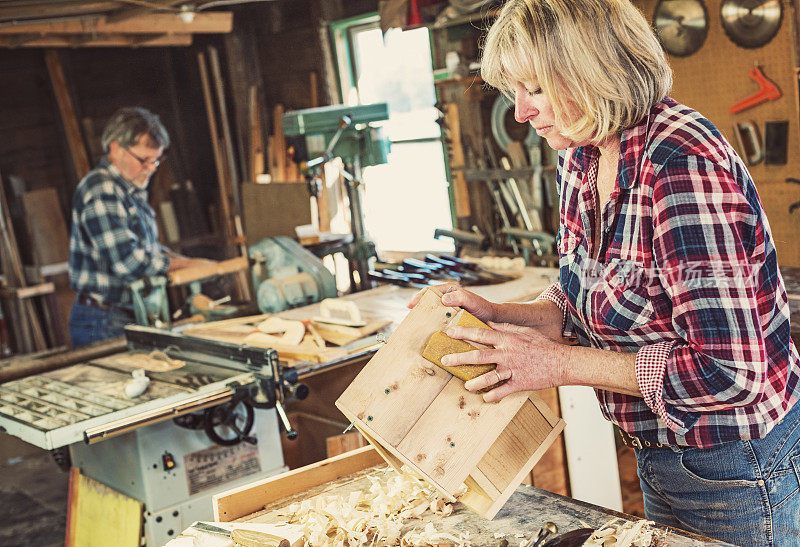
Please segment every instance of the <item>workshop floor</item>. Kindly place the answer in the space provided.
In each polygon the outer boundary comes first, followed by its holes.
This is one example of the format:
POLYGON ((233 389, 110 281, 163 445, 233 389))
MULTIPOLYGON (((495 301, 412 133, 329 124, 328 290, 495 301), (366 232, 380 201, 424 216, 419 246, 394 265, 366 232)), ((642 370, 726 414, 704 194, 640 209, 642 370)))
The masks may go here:
POLYGON ((0 464, 0 544, 6 547, 19 546, 33 546, 37 547, 62 546, 65 539, 68 486, 69 475, 58 468, 50 453, 45 451, 38 451, 34 453, 4 459, 0 464))

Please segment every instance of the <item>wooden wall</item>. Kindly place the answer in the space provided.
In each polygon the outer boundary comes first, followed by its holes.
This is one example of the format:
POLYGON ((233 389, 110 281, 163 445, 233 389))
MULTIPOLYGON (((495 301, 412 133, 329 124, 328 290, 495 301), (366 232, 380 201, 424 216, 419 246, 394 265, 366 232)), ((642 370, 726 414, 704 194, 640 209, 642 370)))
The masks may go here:
MULTIPOLYGON (((322 38, 329 22, 377 10, 377 0, 285 0, 225 7, 234 13, 234 32, 226 35, 195 35, 193 46, 165 48, 62 48, 57 51, 92 165, 102 156, 99 143, 102 130, 112 113, 121 106, 141 105, 159 114, 173 140, 166 159, 149 185, 151 201, 160 217, 159 202, 169 200, 172 186, 190 180, 197 194, 196 207, 185 206, 189 201, 173 197, 177 223, 182 229, 181 238, 222 232, 213 225, 218 204, 217 177, 196 55, 213 45, 219 53, 235 150, 244 158, 247 144, 239 129, 246 126, 248 87, 258 85, 264 134, 271 132, 273 107, 281 103, 286 110, 311 107, 315 96, 317 105, 330 104, 322 38), (310 89, 313 73, 317 89, 310 89)), ((37 48, 0 49, 0 132, 0 176, 9 201, 24 264, 33 264, 32 246, 26 235, 21 196, 26 192, 55 187, 62 216, 69 222, 72 196, 82 174, 75 171, 45 61, 45 50, 37 48)), ((177 249, 194 256, 225 258, 225 251, 212 244, 177 249)), ((239 167, 247 166, 246 161, 239 161, 239 167)), ((65 317, 69 308, 59 310, 65 317)))
MULTIPOLYGON (((235 113, 231 90, 234 64, 240 64, 249 79, 255 71, 260 78, 265 126, 271 127, 270 113, 274 104, 283 104, 287 110, 311 106, 310 73, 317 73, 317 96, 319 104, 328 104, 320 30, 327 22, 377 10, 377 0, 297 0, 229 6, 234 13, 234 31, 231 35, 195 36, 193 46, 170 48, 79 48, 58 50, 82 129, 95 156, 101 132, 110 115, 120 106, 142 105, 160 114, 174 143, 168 152, 169 178, 179 181, 191 179, 204 201, 215 201, 216 182, 210 140, 200 84, 196 54, 210 44, 218 48, 228 87, 229 113, 235 113), (245 59, 231 58, 236 51, 242 53, 245 59), (238 49, 230 47, 226 42, 236 42, 238 49)), ((51 186, 59 188, 66 216, 69 201, 77 183, 44 61, 43 49, 0 49, 0 73, 4 77, 0 92, 0 174, 24 178, 28 190, 51 186)))
MULTIPOLYGON (((672 96, 677 100, 699 111, 716 125, 731 143, 736 144, 733 128, 737 122, 752 121, 757 124, 763 140, 765 121, 789 120, 788 161, 787 165, 766 165, 762 162, 750 168, 771 226, 780 264, 795 267, 800 266, 800 246, 797 235, 800 224, 800 213, 788 214, 788 205, 800 199, 800 185, 785 183, 785 177, 800 177, 800 137, 794 72, 792 32, 793 11, 790 2, 784 2, 784 15, 780 31, 767 45, 757 49, 747 49, 737 46, 725 35, 720 20, 720 0, 705 0, 709 18, 709 30, 705 44, 695 53, 685 58, 669 57, 675 80, 672 96), (762 104, 734 115, 729 114, 728 110, 731 105, 756 93, 759 87, 747 74, 755 64, 760 66, 765 75, 779 87, 783 94, 780 99, 762 104)), ((650 21, 657 2, 653 0, 645 0, 636 3, 650 21)))

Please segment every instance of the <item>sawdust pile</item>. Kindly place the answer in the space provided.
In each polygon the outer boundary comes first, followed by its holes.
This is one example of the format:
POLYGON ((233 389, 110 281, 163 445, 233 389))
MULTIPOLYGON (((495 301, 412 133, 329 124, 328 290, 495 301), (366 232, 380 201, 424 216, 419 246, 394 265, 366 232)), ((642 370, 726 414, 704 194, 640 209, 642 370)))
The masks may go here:
POLYGON ((629 521, 618 519, 613 519, 596 530, 583 545, 597 545, 619 547, 640 547, 658 545, 667 532, 652 528, 653 522, 645 520, 629 521))
MULTIPOLYGON (((434 488, 421 479, 409 473, 399 473, 392 469, 380 477, 368 476, 371 484, 368 492, 360 491, 350 493, 347 498, 337 495, 323 495, 289 506, 284 516, 288 516, 287 523, 303 526, 307 546, 320 547, 375 545, 400 545, 404 547, 446 544, 461 547, 471 547, 468 533, 456 535, 437 531, 432 523, 427 524, 421 531, 413 530, 401 536, 401 528, 406 521, 431 513, 440 516, 447 516, 453 512, 452 504, 437 494, 434 488)), ((467 491, 465 486, 458 496, 467 491)))

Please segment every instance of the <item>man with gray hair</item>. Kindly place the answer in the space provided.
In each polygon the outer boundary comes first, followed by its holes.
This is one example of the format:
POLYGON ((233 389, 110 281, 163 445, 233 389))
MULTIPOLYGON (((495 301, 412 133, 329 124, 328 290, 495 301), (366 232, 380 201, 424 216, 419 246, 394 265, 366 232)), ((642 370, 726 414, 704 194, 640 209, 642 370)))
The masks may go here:
POLYGON ((139 278, 165 275, 168 271, 209 263, 204 259, 193 259, 174 253, 159 243, 155 213, 148 203, 147 187, 151 177, 159 165, 164 151, 170 144, 170 139, 158 116, 141 107, 126 107, 117 111, 105 127, 101 141, 105 155, 97 167, 88 173, 79 184, 73 199, 69 263, 70 283, 77 296, 70 315, 69 332, 74 347, 123 334, 124 325, 134 321, 128 286, 139 278))

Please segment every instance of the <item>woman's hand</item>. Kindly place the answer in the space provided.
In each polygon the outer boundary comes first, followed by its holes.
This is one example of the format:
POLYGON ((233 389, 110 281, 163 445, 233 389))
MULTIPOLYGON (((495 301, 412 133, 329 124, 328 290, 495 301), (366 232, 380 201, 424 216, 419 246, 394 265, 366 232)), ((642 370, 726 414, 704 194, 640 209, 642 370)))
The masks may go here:
POLYGON ((443 305, 451 307, 461 307, 482 321, 486 322, 496 319, 496 305, 456 284, 450 283, 445 283, 421 290, 414 295, 407 305, 410 308, 414 308, 420 300, 424 292, 428 290, 434 290, 441 295, 441 300, 443 305))
POLYGON ((504 323, 489 322, 489 325, 493 330, 455 326, 447 330, 446 334, 452 338, 476 342, 493 347, 448 355, 442 358, 442 364, 449 366, 471 364, 497 364, 496 370, 465 382, 464 387, 470 391, 476 391, 491 386, 502 380, 508 381, 483 395, 485 402, 496 402, 508 395, 520 391, 537 390, 562 385, 570 358, 570 353, 573 346, 561 344, 546 337, 533 328, 504 323))

